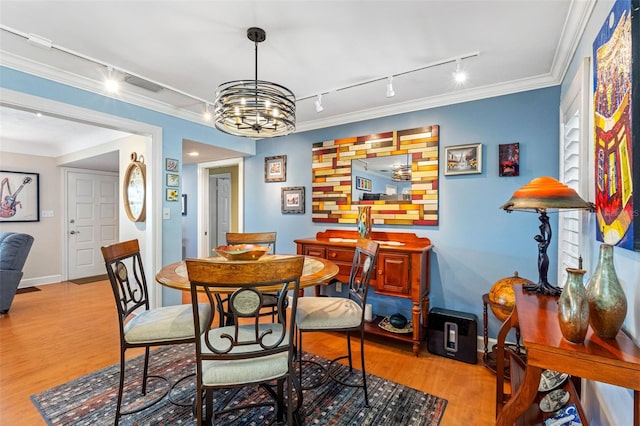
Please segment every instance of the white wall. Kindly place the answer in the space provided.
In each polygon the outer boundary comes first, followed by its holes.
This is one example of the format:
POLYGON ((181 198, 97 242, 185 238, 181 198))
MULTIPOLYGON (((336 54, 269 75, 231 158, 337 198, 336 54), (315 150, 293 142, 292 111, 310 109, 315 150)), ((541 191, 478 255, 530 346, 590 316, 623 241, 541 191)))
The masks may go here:
POLYGON ((62 172, 57 166, 54 158, 48 157, 0 152, 0 170, 35 173, 39 173, 39 185, 40 211, 46 210, 54 212, 54 217, 40 217, 40 222, 6 222, 0 223, 0 232, 21 232, 29 234, 35 238, 33 245, 23 270, 24 274, 20 286, 23 287, 55 282, 60 282, 62 278, 62 259, 63 209, 64 201, 63 197, 62 172))

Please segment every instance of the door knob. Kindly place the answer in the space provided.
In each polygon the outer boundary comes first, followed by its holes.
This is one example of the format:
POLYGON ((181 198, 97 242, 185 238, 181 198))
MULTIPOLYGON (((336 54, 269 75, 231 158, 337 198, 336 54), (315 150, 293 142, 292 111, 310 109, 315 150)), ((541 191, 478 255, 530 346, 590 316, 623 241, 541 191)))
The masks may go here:
POLYGON ((70 233, 71 235, 78 234, 81 232, 72 230, 71 232, 70 230, 70 233))

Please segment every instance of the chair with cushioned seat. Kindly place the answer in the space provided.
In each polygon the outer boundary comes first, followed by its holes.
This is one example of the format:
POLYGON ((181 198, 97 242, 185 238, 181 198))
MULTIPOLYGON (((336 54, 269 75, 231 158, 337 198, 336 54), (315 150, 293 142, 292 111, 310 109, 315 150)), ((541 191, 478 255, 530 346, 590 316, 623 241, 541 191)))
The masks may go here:
MULTIPOLYGON (((117 307, 120 335, 120 375, 115 420, 117 426, 121 416, 141 411, 160 401, 171 390, 168 380, 161 375, 148 375, 150 347, 188 343, 195 343, 195 331, 191 304, 154 308, 150 308, 147 284, 137 239, 105 246, 101 248, 117 307), (163 394, 126 412, 121 409, 125 377, 125 350, 144 346, 145 352, 141 394, 146 395, 148 378, 154 378, 167 382, 167 389, 163 394)), ((203 325, 210 320, 212 312, 208 304, 198 304, 203 325)))
POLYGON ((304 256, 293 256, 262 262, 209 262, 205 260, 187 259, 186 264, 190 283, 196 333, 205 332, 196 342, 196 412, 197 424, 201 425, 204 419, 210 425, 213 418, 229 411, 273 404, 261 402, 227 406, 226 400, 213 412, 213 390, 224 388, 240 388, 252 385, 260 385, 275 401, 276 421, 283 421, 285 401, 284 392, 286 382, 286 402, 287 424, 292 426, 294 413, 293 390, 297 391, 299 403, 301 399, 300 389, 296 379, 294 363, 295 352, 292 340, 295 324, 295 310, 298 298, 298 293, 304 262, 304 256), (218 298, 214 297, 222 289, 227 289, 229 314, 233 316, 232 325, 211 329, 213 319, 203 327, 197 303, 199 294, 204 294, 215 311, 218 298), (263 296, 265 291, 278 292, 278 313, 276 322, 265 323, 260 313, 264 302, 263 296), (292 312, 289 319, 284 314, 288 292, 291 296, 292 312), (273 380, 277 383, 275 392, 270 385, 273 380))
POLYGON ((298 302, 296 323, 297 327, 298 349, 299 379, 302 384, 303 365, 302 348, 302 333, 322 331, 346 332, 347 347, 348 353, 331 361, 325 376, 346 386, 363 387, 366 406, 369 406, 366 378, 364 348, 364 314, 369 285, 378 253, 379 244, 373 241, 361 239, 357 243, 350 272, 348 297, 301 297, 298 302), (332 368, 337 360, 348 358, 349 377, 352 373, 351 333, 358 333, 360 340, 361 364, 362 372, 361 383, 349 378, 336 377, 332 372, 332 368))
MULTIPOLYGON (((271 255, 276 253, 276 242, 277 232, 257 232, 249 233, 227 232, 226 235, 226 245, 253 244, 269 247, 271 255)), ((264 294, 264 307, 270 311, 266 315, 271 314, 271 322, 275 322, 275 316, 277 312, 277 294, 264 294)), ((226 325, 231 325, 230 321, 232 317, 226 309, 220 312, 220 316, 221 326, 226 325)), ((220 299, 218 305, 221 309, 226 301, 226 300, 220 299)))
POLYGON ((23 268, 33 243, 34 239, 31 235, 14 232, 4 232, 0 234, 0 313, 5 314, 9 311, 23 274, 23 268))

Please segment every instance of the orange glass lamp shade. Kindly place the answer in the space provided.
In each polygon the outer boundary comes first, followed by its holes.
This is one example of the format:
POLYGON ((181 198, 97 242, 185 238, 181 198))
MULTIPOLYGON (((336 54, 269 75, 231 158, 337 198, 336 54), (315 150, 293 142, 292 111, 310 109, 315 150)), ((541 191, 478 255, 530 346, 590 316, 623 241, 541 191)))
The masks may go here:
POLYGON ((595 205, 582 199, 575 191, 564 184, 551 177, 543 176, 534 179, 513 193, 512 197, 504 204, 500 208, 510 213, 514 210, 533 210, 540 214, 539 218, 540 222, 539 229, 541 233, 533 237, 538 244, 538 261, 539 279, 538 283, 533 285, 525 284, 524 288, 528 291, 541 294, 559 296, 563 289, 549 284, 547 277, 549 263, 549 259, 546 253, 547 248, 551 241, 552 233, 547 210, 572 209, 583 209, 595 212, 595 205))
POLYGON ((538 211, 550 209, 585 209, 593 211, 596 210, 594 204, 584 200, 571 188, 551 177, 544 176, 535 178, 525 185, 513 193, 512 198, 499 208, 509 211, 516 210, 534 210, 538 211))

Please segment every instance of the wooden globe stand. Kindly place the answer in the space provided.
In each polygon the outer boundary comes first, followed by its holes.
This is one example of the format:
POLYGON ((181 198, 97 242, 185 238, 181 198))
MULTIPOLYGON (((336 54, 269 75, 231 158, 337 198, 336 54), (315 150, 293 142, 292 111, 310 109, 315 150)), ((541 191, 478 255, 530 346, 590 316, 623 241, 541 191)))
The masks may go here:
MULTIPOLYGON (((482 295, 483 305, 483 320, 484 326, 483 333, 484 347, 483 360, 484 366, 495 374, 497 371, 497 345, 493 345, 489 351, 488 346, 488 306, 492 306, 501 309, 505 307, 497 305, 490 301, 488 293, 482 295)), ((520 329, 516 326, 516 344, 509 344, 505 343, 505 349, 517 354, 522 359, 526 362, 526 353, 520 343, 520 329)), ((505 373, 504 371, 505 381, 510 379, 509 363, 505 356, 505 373)))

